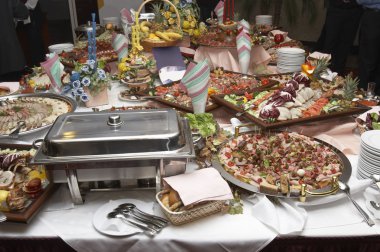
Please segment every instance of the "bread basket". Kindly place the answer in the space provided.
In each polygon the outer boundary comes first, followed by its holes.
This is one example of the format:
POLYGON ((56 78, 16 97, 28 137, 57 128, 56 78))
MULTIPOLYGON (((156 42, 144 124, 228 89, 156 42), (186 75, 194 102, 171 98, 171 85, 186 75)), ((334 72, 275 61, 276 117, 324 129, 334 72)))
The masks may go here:
POLYGON ((202 204, 199 205, 191 209, 185 211, 177 212, 173 212, 168 209, 162 204, 161 199, 162 195, 165 191, 161 191, 156 194, 156 199, 165 215, 170 220, 172 224, 176 225, 180 225, 188 223, 219 212, 221 211, 224 204, 224 201, 212 201, 202 204))
MULTIPOLYGON (((180 40, 167 41, 161 40, 163 41, 155 41, 147 39, 145 39, 140 42, 144 49, 144 50, 149 52, 155 47, 166 47, 175 46, 180 40)), ((177 24, 178 30, 181 30, 181 22, 180 15, 178 11, 178 10, 174 4, 167 0, 161 0, 161 1, 170 5, 174 10, 176 14, 177 18, 177 24)), ((146 4, 150 2, 154 2, 156 0, 145 0, 140 6, 136 14, 138 16, 139 16, 143 8, 146 4)), ((139 19, 136 19, 136 24, 139 25, 139 19)))

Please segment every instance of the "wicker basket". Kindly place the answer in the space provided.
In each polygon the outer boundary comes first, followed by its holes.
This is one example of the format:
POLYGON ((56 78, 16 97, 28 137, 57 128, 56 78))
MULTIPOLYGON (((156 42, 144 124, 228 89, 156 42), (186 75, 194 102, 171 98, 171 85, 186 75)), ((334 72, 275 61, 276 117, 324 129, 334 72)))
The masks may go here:
MULTIPOLYGON (((144 50, 149 52, 152 51, 152 48, 157 47, 168 47, 177 45, 181 40, 165 41, 154 41, 147 39, 145 39, 141 41, 141 45, 143 46, 144 50)), ((180 15, 178 11, 178 10, 174 4, 167 0, 161 0, 161 1, 166 3, 173 7, 177 17, 177 26, 180 31, 181 29, 181 22, 180 15)), ((147 3, 155 1, 156 0, 145 0, 140 6, 136 14, 138 16, 139 16, 143 8, 147 3)), ((138 26, 139 19, 136 20, 138 26)))
POLYGON ((207 203, 200 205, 189 210, 178 212, 173 212, 169 210, 162 204, 161 199, 163 192, 163 191, 156 193, 156 199, 164 213, 171 222, 172 224, 176 225, 180 225, 188 223, 219 212, 221 211, 224 204, 224 201, 211 201, 207 203))

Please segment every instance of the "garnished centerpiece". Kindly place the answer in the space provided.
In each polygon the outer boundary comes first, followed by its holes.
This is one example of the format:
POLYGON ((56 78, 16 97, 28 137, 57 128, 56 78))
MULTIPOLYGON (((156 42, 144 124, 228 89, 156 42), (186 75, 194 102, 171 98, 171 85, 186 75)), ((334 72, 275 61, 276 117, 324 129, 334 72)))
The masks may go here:
POLYGON ((86 106, 94 106, 103 105, 108 103, 108 99, 107 88, 109 85, 109 79, 104 69, 105 67, 105 62, 97 61, 96 52, 96 28, 95 15, 93 12, 92 17, 92 24, 93 30, 88 32, 88 61, 84 64, 75 63, 75 68, 70 78, 70 83, 63 88, 63 93, 68 94, 77 99, 86 103, 86 106))

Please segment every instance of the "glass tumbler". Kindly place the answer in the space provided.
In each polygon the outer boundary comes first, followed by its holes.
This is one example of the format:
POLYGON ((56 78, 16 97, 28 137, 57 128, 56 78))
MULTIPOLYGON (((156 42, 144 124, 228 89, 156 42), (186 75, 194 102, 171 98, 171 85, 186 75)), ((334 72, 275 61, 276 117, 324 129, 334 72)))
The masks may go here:
POLYGON ((374 98, 375 94, 375 90, 376 84, 375 82, 369 82, 367 87, 366 96, 369 100, 370 99, 374 98))

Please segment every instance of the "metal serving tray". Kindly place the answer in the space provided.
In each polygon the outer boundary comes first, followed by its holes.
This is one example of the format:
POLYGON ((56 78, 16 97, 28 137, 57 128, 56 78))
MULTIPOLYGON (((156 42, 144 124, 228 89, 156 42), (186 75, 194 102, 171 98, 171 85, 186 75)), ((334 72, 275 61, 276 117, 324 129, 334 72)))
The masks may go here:
MULTIPOLYGON (((12 136, 8 135, 0 135, 0 141, 15 144, 27 144, 31 145, 36 138, 40 138, 45 136, 49 128, 53 124, 49 124, 43 126, 25 131, 22 131, 12 136)), ((77 106, 76 102, 72 99, 66 96, 50 93, 38 93, 34 94, 18 94, 14 95, 4 96, 0 98, 0 105, 7 104, 7 102, 29 97, 48 98, 55 99, 66 102, 69 107, 69 112, 74 112, 77 106)))

